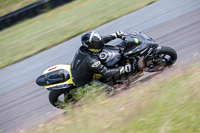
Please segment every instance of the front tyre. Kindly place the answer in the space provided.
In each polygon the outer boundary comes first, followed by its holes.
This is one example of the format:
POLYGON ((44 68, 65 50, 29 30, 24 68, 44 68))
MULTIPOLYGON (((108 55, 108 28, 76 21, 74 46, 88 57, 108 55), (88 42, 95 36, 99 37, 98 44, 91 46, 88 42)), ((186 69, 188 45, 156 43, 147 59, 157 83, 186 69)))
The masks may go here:
POLYGON ((172 48, 164 46, 162 46, 160 50, 158 52, 159 57, 160 57, 166 61, 167 65, 167 66, 171 66, 172 65, 176 62, 177 58, 177 54, 175 50, 172 48))
POLYGON ((173 65, 176 61, 177 59, 177 55, 176 51, 172 48, 164 46, 162 46, 155 49, 157 50, 154 55, 152 59, 146 61, 146 71, 149 72, 154 72, 163 70, 165 67, 169 67, 173 65))

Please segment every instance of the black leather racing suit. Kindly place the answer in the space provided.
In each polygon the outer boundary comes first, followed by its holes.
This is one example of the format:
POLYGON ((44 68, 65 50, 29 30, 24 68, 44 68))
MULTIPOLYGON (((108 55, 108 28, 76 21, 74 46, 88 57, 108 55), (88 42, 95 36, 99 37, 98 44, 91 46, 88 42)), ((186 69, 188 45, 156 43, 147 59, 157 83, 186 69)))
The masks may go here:
MULTIPOLYGON (((77 51, 73 60, 71 64, 71 69, 72 79, 76 86, 78 87, 86 84, 90 82, 95 72, 96 73, 102 74, 103 78, 112 77, 120 74, 120 70, 119 68, 115 68, 109 69, 102 64, 98 58, 98 56, 94 53, 88 50, 83 46, 81 46, 78 51, 77 51)), ((110 41, 117 38, 116 37, 111 35, 110 35, 102 37, 104 43, 108 43, 110 41)))

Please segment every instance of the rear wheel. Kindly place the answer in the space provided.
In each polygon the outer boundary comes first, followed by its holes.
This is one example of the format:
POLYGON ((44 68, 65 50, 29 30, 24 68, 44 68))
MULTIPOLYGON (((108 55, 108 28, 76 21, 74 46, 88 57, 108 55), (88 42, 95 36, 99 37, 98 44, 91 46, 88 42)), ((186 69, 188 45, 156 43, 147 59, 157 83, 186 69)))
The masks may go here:
POLYGON ((65 90, 56 90, 54 91, 50 91, 49 94, 49 100, 51 104, 55 107, 63 109, 66 105, 66 104, 71 97, 71 94, 70 96, 69 91, 65 90))
POLYGON ((153 59, 146 61, 146 71, 150 72, 154 72, 163 70, 166 67, 172 66, 176 61, 177 59, 177 54, 175 50, 169 47, 163 46, 162 46, 160 50, 154 55, 153 59))

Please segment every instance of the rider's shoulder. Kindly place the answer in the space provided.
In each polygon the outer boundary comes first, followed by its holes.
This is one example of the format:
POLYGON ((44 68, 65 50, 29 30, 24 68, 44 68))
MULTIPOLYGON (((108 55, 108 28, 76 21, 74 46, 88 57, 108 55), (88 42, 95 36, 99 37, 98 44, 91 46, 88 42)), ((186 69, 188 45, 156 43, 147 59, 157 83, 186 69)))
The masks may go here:
POLYGON ((95 63, 96 62, 100 62, 97 56, 91 55, 89 53, 89 56, 87 56, 87 60, 85 61, 89 64, 87 65, 91 65, 95 63))
POLYGON ((81 46, 80 48, 79 46, 78 52, 82 54, 86 55, 88 52, 87 48, 83 46, 81 46))
POLYGON ((91 53, 88 49, 83 46, 82 45, 79 49, 79 53, 83 54, 81 55, 86 55, 88 61, 89 60, 97 60, 98 58, 98 56, 91 53))

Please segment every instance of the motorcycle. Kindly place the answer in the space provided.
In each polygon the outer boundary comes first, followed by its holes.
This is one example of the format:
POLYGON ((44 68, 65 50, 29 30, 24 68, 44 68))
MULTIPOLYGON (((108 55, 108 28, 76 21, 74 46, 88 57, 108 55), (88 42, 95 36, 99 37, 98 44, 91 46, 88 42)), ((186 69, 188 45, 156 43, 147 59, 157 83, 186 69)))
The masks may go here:
MULTIPOLYGON (((128 83, 123 81, 131 79, 128 77, 134 77, 136 80, 143 71, 148 72, 156 72, 164 70, 164 68, 172 66, 177 60, 177 55, 176 51, 172 48, 164 46, 159 46, 152 38, 141 33, 133 33, 131 34, 124 34, 122 37, 122 42, 115 46, 105 45, 105 47, 102 51, 98 56, 102 63, 108 68, 115 68, 121 66, 125 66, 125 68, 128 73, 125 73, 119 77, 111 78, 107 79, 103 79, 100 74, 94 74, 93 79, 100 81, 104 83, 107 83, 112 86, 118 84, 128 83)), ((73 82, 70 67, 70 65, 55 65, 45 70, 41 76, 37 78, 36 82, 39 86, 43 86, 45 88, 50 91, 49 96, 49 100, 52 105, 59 108, 63 108, 58 103, 64 103, 71 98, 70 96, 64 97, 70 93, 70 91, 76 88, 75 84, 73 82), (61 100, 60 97, 62 94, 63 98, 61 100)))

